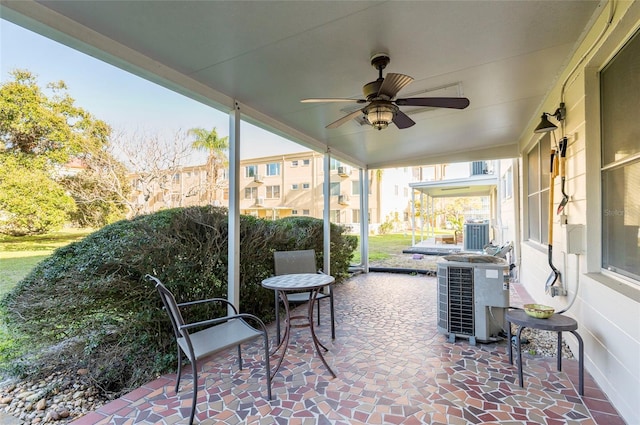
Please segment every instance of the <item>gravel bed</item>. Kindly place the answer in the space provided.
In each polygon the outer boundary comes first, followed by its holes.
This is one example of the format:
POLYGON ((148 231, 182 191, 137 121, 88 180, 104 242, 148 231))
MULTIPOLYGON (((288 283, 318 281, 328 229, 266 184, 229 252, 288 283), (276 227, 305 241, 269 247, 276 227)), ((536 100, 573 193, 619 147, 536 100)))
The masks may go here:
POLYGON ((9 380, 0 383, 0 424, 14 424, 67 423, 97 409, 104 404, 110 401, 98 395, 98 389, 91 385, 87 378, 88 370, 80 369, 71 377, 60 372, 54 373, 40 380, 21 381, 9 380))

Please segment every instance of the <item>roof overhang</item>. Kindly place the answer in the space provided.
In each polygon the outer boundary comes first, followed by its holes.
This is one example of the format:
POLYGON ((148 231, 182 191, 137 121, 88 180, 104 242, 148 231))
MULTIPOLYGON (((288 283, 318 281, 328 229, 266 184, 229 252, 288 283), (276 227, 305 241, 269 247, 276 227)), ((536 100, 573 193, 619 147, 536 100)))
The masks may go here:
POLYGON ((408 184, 411 188, 423 194, 433 197, 462 197, 485 196, 489 196, 493 190, 497 189, 498 180, 496 176, 492 174, 473 176, 466 178, 436 181, 430 182, 421 182, 408 184))
POLYGON ((0 0, 1 17, 227 113, 238 107, 244 120, 320 152, 328 151, 345 162, 361 167, 378 168, 519 157, 519 141, 530 132, 539 116, 539 108, 564 67, 605 3, 597 0, 563 1, 505 1, 481 0, 470 2, 444 1, 401 2, 393 1, 144 1, 0 0), (324 126, 350 112, 355 105, 338 103, 302 104, 299 100, 310 97, 362 97, 361 87, 378 76, 370 64, 371 55, 382 51, 390 54, 391 62, 384 71, 410 75, 415 80, 398 94, 402 97, 445 96, 466 96, 472 104, 464 110, 421 108, 403 109, 417 124, 402 131, 392 126, 380 132, 353 119, 335 130, 324 126))

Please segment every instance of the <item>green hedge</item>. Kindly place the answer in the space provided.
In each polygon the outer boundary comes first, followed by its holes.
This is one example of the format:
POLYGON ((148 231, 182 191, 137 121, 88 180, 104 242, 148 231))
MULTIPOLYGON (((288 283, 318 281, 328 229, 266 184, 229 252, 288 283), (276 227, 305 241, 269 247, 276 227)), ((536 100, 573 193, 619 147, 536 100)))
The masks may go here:
MULTIPOLYGON (((50 257, 41 263, 0 302, 0 314, 23 348, 28 346, 31 351, 11 364, 13 373, 31 371, 48 374, 51 370, 89 368, 92 377, 105 392, 119 394, 153 379, 160 373, 174 370, 176 349, 169 322, 153 285, 143 277, 148 273, 159 277, 175 295, 178 302, 215 297, 227 298, 228 215, 225 208, 195 207, 168 210, 109 225, 79 241, 59 249, 50 257)), ((311 218, 288 218, 272 221, 241 215, 240 224, 240 301, 242 311, 254 314, 268 322, 274 318, 273 292, 260 287, 261 280, 273 274, 273 252, 277 250, 316 249, 318 269, 323 265, 323 221, 311 218)), ((339 281, 347 275, 351 257, 357 245, 356 238, 343 234, 342 227, 331 225, 331 273, 339 281)), ((199 320, 210 317, 211 311, 193 310, 187 320, 199 320)))

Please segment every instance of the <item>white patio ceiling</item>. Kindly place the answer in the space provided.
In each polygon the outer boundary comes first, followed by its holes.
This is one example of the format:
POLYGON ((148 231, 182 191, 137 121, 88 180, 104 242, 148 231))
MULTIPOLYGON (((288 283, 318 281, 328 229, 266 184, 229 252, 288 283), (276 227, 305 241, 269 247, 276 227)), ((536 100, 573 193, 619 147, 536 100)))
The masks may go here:
POLYGON ((290 1, 2 1, 2 17, 220 109, 229 111, 237 100, 246 119, 320 152, 329 149, 338 157, 359 166, 372 168, 513 157, 518 156, 518 142, 539 117, 540 104, 603 3, 596 1, 290 1), (400 92, 400 96, 466 96, 472 103, 466 110, 437 109, 408 112, 417 125, 403 131, 392 126, 380 132, 352 121, 334 130, 325 129, 325 125, 346 114, 343 104, 301 104, 300 99, 310 97, 362 97, 361 86, 377 78, 377 72, 370 64, 370 55, 387 51, 392 61, 385 71, 411 75, 416 80, 400 92))

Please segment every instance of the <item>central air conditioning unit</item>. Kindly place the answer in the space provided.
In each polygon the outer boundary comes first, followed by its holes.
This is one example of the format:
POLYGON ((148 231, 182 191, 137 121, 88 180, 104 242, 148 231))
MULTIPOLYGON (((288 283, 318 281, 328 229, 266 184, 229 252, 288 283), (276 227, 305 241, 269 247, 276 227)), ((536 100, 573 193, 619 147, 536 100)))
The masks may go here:
POLYGON ((482 220, 484 221, 468 222, 464 224, 463 242, 463 247, 464 251, 482 251, 489 242, 489 220, 482 220))
POLYGON ((444 257, 437 262, 438 295, 437 329, 440 333, 448 335, 450 342, 455 342, 456 337, 468 338, 470 344, 475 345, 476 341, 487 342, 497 341, 505 326, 505 313, 509 305, 509 266, 504 259, 487 255, 471 254, 458 254, 444 257))

